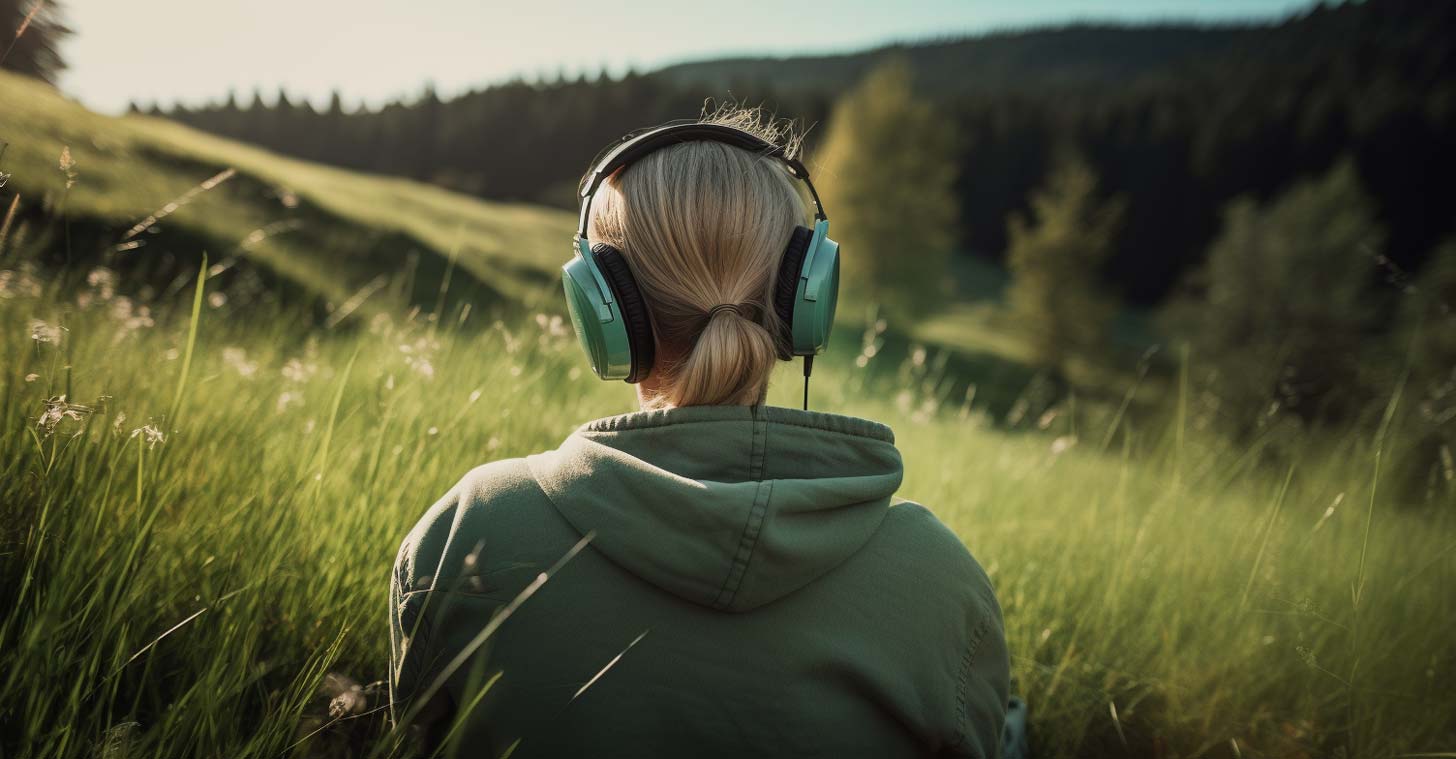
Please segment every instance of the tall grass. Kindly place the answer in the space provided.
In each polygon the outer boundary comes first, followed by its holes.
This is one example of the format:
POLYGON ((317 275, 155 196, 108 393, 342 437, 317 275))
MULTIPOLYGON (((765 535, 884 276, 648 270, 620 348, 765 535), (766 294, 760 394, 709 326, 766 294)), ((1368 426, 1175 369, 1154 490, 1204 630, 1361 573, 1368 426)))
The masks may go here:
MULTIPOLYGON (((368 325, 312 327, 287 310, 261 314, 215 296, 197 280, 164 303, 133 303, 111 273, 97 271, 78 292, 13 262, 0 265, 0 505, 0 750, 7 756, 309 756, 365 753, 383 737, 387 577, 398 541, 425 508, 471 466, 552 446, 583 420, 632 409, 628 388, 591 380, 561 317, 545 314, 498 321, 469 311, 374 318, 368 325)), ((927 504, 960 534, 989 571, 1004 605, 1017 689, 1031 704, 1034 747, 1041 756, 1385 756, 1456 750, 1456 635, 1456 538, 1452 511, 1411 513, 1377 483, 1384 434, 1316 441, 1273 464, 1260 449, 1235 449, 1196 428, 1185 396, 1167 424, 1117 411, 1110 427, 1061 429, 1055 412, 1042 418, 1051 434, 999 432, 970 404, 941 397, 944 363, 921 352, 873 378, 878 327, 872 318, 863 356, 826 355, 813 382, 815 408, 882 419, 895 427, 908 469, 903 495, 927 504)), ((771 400, 796 405, 796 367, 787 367, 771 400)))

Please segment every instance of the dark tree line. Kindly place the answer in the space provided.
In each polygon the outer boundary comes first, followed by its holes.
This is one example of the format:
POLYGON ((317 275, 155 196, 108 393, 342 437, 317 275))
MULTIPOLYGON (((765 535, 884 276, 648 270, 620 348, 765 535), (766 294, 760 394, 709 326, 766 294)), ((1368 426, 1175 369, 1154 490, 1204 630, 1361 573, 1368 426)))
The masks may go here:
POLYGON ((178 106, 164 114, 204 130, 249 141, 283 152, 350 168, 419 179, 488 198, 570 205, 580 173, 597 149, 630 129, 662 121, 699 115, 706 99, 695 90, 634 73, 620 78, 566 79, 548 84, 513 82, 443 101, 430 85, 412 101, 389 104, 380 109, 346 112, 337 93, 322 111, 281 91, 268 100, 257 91, 242 105, 231 94, 223 103, 193 110, 178 106))
POLYGON ((772 67, 733 61, 678 67, 654 74, 507 83, 442 101, 430 87, 414 100, 348 113, 337 98, 322 112, 281 92, 272 103, 256 92, 245 105, 233 99, 195 109, 176 106, 164 114, 203 129, 299 156, 363 170, 411 177, 490 198, 570 205, 575 181, 594 152, 629 128, 698 114, 709 96, 763 104, 814 126, 807 138, 811 161, 832 105, 856 71, 888 53, 902 54, 915 68, 916 86, 950 118, 959 137, 954 155, 960 200, 958 248, 999 259, 1007 247, 1006 218, 1027 211, 1030 195, 1049 173, 1055 156, 1070 147, 1085 156, 1104 194, 1125 199, 1125 213, 1102 273, 1117 295, 1138 304, 1160 301, 1200 260, 1221 227, 1221 208, 1238 196, 1265 199, 1349 157, 1388 234, 1381 252, 1405 269, 1417 269, 1439 242, 1456 232, 1456 190, 1456 4, 1413 0, 1371 0, 1315 9, 1277 25, 1233 27, 1068 27, 830 58, 778 61, 772 67), (985 75, 976 87, 958 83, 972 74, 985 75))
POLYGON ((63 20, 63 10, 56 0, 0 0, 0 68, 35 77, 51 83, 66 66, 58 50, 59 42, 72 32, 63 20))

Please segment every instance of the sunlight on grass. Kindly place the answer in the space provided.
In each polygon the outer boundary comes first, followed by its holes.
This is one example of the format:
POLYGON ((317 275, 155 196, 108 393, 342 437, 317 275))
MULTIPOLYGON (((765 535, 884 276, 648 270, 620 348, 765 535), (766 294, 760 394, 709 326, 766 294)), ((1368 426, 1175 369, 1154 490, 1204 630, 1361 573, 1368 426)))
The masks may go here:
POLYGON ((411 180, 367 175, 302 161, 206 134, 167 120, 134 115, 117 118, 93 113, 39 82, 0 71, 0 135, 12 136, 5 157, 11 187, 20 190, 22 209, 59 204, 64 190, 67 216, 125 230, 217 173, 232 167, 239 175, 214 191, 197 196, 187 215, 187 231, 211 241, 216 257, 248 255, 308 289, 341 302, 372 279, 379 269, 398 270, 401 248, 413 249, 423 268, 438 267, 453 253, 464 271, 513 298, 522 298, 555 272, 575 220, 573 214, 522 204, 487 202, 411 180), (65 192, 66 175, 56 168, 63 149, 73 155, 76 185, 65 192), (291 232, 257 235, 292 217, 308 224, 291 232), (394 236, 387 264, 376 249, 382 237, 394 236))
MULTIPOLYGON (((550 448, 582 421, 632 408, 628 387, 591 379, 559 314, 506 322, 376 316, 367 326, 329 331, 297 330, 286 313, 230 318, 189 291, 158 305, 157 318, 139 322, 109 273, 96 274, 80 293, 67 294, 26 267, 6 264, 0 301, 3 349, 4 568, 11 614, 0 628, 5 733, 47 755, 82 755, 115 741, 147 755, 320 753, 355 753, 383 732, 386 580, 398 540, 429 503, 476 463, 550 448), (329 718, 331 672, 361 683, 359 715, 343 721, 329 718)), ((1456 571, 1450 514, 1409 514, 1375 488, 1374 441, 1348 439, 1338 457, 1315 452, 1267 467, 1196 433, 1142 420, 1120 426, 1105 453, 1075 441, 1103 439, 1099 429, 1061 437, 996 431, 982 415, 923 397, 932 384, 906 382, 914 366, 873 381, 848 355, 827 355, 815 377, 814 408, 881 419, 893 425, 908 468, 903 495, 928 504, 964 538, 995 580, 1007 619, 1017 690, 1029 699, 1037 743, 1050 754, 1143 754, 1162 744, 1182 755, 1236 744, 1244 755, 1323 753, 1378 756, 1450 746, 1451 593, 1456 571)), ((771 400, 787 406, 797 401, 796 367, 785 366, 771 400)))

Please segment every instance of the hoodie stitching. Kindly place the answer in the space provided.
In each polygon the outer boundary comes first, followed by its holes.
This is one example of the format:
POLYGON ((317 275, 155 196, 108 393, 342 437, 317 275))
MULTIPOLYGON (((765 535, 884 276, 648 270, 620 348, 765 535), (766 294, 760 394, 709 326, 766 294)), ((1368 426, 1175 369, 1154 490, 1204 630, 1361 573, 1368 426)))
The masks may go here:
POLYGON ((957 708, 958 712, 956 726, 955 739, 950 745, 951 749, 959 748, 968 742, 969 737, 967 729, 969 720, 968 689, 972 665, 981 642, 991 626, 991 619, 983 618, 981 622, 970 635, 966 652, 962 661, 956 691, 957 708))
MULTIPOLYGON (((658 423, 645 425, 599 427, 583 426, 575 433, 585 437, 616 435, 634 431, 660 428, 679 425, 696 425, 726 423, 740 424, 746 420, 736 419, 721 419, 717 420, 687 420, 658 423)), ((859 439, 865 439, 894 444, 892 434, 884 437, 875 432, 856 432, 774 420, 772 424, 780 424, 859 439)))
POLYGON ((714 602, 714 606, 721 609, 730 607, 740 588, 760 534, 771 496, 773 482, 762 480, 768 430, 767 420, 758 417, 755 409, 749 464, 749 480, 758 480, 754 501, 740 537, 739 545, 729 572, 714 602))
MULTIPOLYGON (((856 417, 811 412, 812 416, 808 419, 793 418, 791 414, 761 413, 756 406, 752 414, 751 421, 779 424, 893 443, 894 437, 893 430, 882 423, 856 417)), ((666 416, 674 410, 635 412, 593 420, 580 426, 579 433, 612 433, 684 424, 740 423, 746 420, 740 418, 722 419, 705 419, 701 418, 673 419, 666 416)), ((779 409, 785 412, 797 412, 793 409, 779 409)), ((766 410, 771 407, 761 407, 766 410)))
POLYGON ((772 481, 759 482, 756 492, 754 504, 745 525, 738 549, 734 558, 734 564, 715 602, 716 608, 725 609, 731 607, 744 579, 764 523, 773 485, 772 481))
POLYGON ((749 480, 762 480, 766 448, 766 440, 768 429, 767 419, 760 417, 755 408, 749 467, 749 480))

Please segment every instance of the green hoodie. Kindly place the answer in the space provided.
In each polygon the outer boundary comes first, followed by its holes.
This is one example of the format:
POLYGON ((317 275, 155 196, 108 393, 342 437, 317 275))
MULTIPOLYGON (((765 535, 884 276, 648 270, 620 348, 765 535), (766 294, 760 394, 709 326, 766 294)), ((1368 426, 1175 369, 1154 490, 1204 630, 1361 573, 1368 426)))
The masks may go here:
POLYGON ((891 499, 902 480, 901 460, 888 426, 850 417, 772 407, 710 406, 633 413, 594 421, 575 431, 556 451, 479 466, 436 503, 403 541, 391 590, 394 709, 397 719, 436 682, 463 650, 529 586, 535 588, 445 680, 423 715, 444 715, 431 726, 436 737, 455 727, 460 756, 499 757, 515 746, 512 756, 995 756, 1008 698, 1009 667, 1000 612, 988 578, 958 538, 921 505, 891 499), (540 579, 585 539, 587 545, 540 579))

